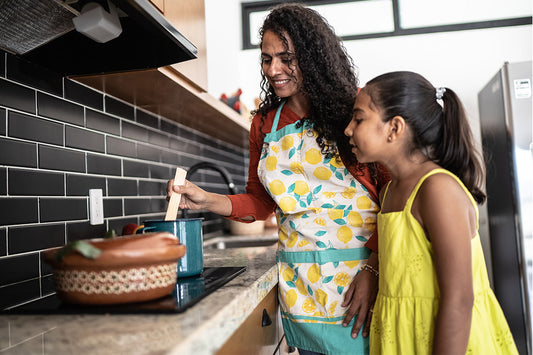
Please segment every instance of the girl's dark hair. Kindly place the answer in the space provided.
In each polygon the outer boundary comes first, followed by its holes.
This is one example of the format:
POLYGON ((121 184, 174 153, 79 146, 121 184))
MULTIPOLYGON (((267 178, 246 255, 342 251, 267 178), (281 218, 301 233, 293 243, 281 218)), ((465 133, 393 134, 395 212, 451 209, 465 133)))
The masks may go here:
POLYGON ((442 96, 442 107, 437 100, 436 88, 422 76, 416 73, 404 71, 385 73, 368 82, 364 89, 381 113, 385 122, 390 120, 395 116, 402 116, 411 130, 413 137, 411 151, 418 150, 424 153, 429 159, 458 176, 478 203, 484 203, 486 196, 482 189, 485 171, 483 162, 473 143, 472 133, 462 104, 455 92, 448 88, 444 88, 442 96))
MULTIPOLYGON (((260 31, 261 45, 265 31, 275 32, 288 50, 287 36, 292 41, 298 66, 301 71, 303 79, 300 88, 309 100, 310 110, 308 116, 300 121, 300 126, 307 121, 313 124, 313 128, 318 134, 317 141, 323 153, 331 157, 338 152, 342 154, 346 162, 355 164, 356 160, 352 152, 347 138, 343 132, 351 118, 358 85, 354 64, 341 42, 325 19, 315 11, 300 4, 285 4, 274 7, 266 18, 260 31)), ((260 113, 263 121, 269 111, 278 107, 282 99, 276 95, 262 71, 261 73, 261 104, 252 114, 260 113)))

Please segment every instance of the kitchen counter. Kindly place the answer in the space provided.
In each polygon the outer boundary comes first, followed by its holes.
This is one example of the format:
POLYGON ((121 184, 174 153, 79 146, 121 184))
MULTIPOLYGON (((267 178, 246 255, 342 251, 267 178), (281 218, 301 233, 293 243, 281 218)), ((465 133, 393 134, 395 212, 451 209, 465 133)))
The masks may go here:
POLYGON ((214 354, 227 340, 278 282, 275 254, 277 246, 225 249, 204 249, 204 266, 247 266, 246 271, 184 312, 177 314, 93 315, 84 314, 70 315, 0 315, 0 353, 5 354, 162 354, 214 354))

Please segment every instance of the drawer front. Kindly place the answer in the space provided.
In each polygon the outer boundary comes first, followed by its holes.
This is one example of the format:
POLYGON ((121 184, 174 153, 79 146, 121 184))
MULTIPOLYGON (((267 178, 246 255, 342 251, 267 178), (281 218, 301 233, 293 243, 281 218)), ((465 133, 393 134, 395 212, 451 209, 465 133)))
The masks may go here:
POLYGON ((253 311, 244 322, 218 351, 216 355, 252 354, 263 355, 271 355, 276 351, 283 334, 279 326, 280 322, 279 307, 277 296, 278 289, 276 285, 253 311))

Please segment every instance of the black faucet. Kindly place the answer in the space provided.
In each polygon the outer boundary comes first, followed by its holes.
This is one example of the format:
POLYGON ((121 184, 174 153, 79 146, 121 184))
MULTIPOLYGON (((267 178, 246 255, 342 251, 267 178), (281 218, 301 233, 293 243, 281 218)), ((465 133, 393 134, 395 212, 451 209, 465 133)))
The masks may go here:
MULTIPOLYGON (((195 164, 188 169, 186 177, 189 181, 192 175, 198 170, 203 169, 207 169, 214 170, 220 173, 220 174, 228 187, 229 193, 233 195, 238 193, 237 189, 229 172, 225 168, 214 163, 208 162, 201 162, 196 164, 195 164)), ((186 209, 183 209, 182 212, 183 217, 186 217, 187 215, 186 209)))

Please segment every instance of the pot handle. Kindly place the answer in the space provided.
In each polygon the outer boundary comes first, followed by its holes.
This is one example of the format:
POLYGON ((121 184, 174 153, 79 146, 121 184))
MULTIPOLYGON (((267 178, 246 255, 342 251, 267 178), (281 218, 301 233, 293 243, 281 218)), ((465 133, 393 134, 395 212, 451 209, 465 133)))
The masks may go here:
POLYGON ((136 230, 135 234, 143 234, 152 230, 155 229, 155 226, 149 226, 145 227, 144 225, 140 225, 136 230))

